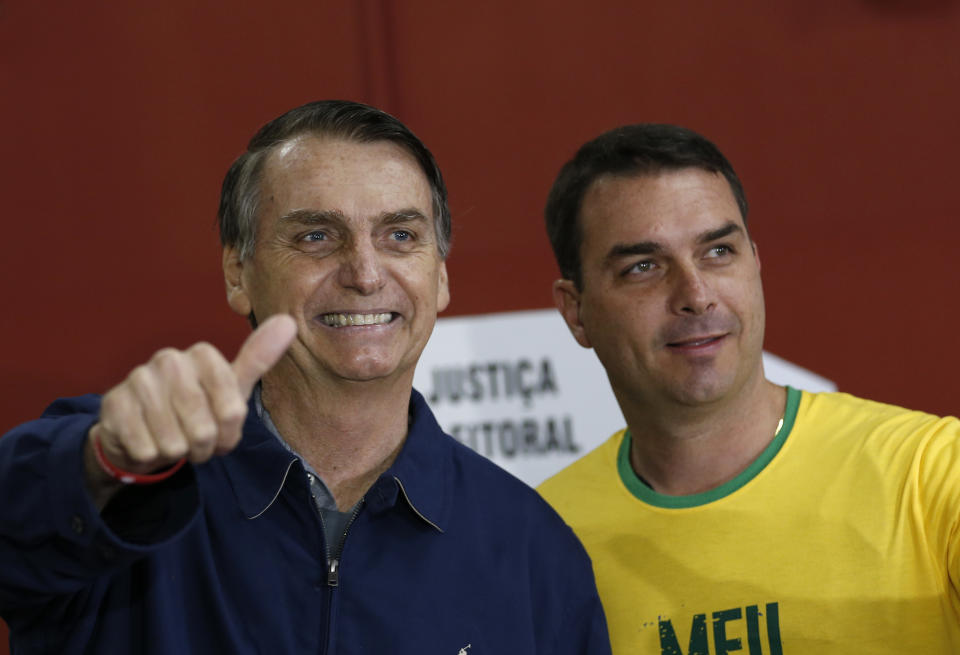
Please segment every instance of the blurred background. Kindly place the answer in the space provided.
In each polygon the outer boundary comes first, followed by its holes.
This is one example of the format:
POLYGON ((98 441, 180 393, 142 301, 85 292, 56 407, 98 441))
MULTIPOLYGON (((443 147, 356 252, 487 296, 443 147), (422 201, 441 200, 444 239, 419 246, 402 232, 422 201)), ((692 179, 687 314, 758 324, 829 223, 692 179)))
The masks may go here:
POLYGON ((161 346, 185 347, 203 338, 232 355, 248 328, 225 304, 215 217, 221 177, 258 126, 293 106, 324 97, 366 101, 399 116, 431 147, 447 177, 455 228, 449 267, 453 299, 446 316, 547 308, 556 269, 542 225, 543 200, 558 169, 582 142, 618 124, 646 121, 673 122, 695 129, 716 142, 737 168, 751 204, 751 231, 759 246, 767 295, 767 350, 829 378, 844 391, 941 414, 957 414, 960 308, 958 189, 960 124, 960 9, 954 0, 745 0, 729 3, 598 0, 590 3, 490 0, 480 3, 371 0, 243 2, 37 2, 0 0, 0 202, 2 221, 0 344, 0 433, 40 413, 57 396, 106 390, 161 346))

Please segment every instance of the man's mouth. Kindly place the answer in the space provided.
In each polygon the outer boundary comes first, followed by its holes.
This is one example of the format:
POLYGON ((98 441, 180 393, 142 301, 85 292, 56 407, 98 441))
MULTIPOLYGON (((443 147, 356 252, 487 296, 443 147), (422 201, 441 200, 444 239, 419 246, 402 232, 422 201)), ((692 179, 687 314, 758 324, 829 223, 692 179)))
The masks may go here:
POLYGON ((694 348, 704 346, 721 340, 726 335, 717 335, 715 336, 701 337, 668 343, 668 347, 681 348, 694 348))
POLYGON ((332 313, 321 315, 321 321, 326 325, 332 327, 363 326, 370 325, 382 325, 390 322, 393 317, 393 313, 386 312, 386 313, 358 314, 332 313))

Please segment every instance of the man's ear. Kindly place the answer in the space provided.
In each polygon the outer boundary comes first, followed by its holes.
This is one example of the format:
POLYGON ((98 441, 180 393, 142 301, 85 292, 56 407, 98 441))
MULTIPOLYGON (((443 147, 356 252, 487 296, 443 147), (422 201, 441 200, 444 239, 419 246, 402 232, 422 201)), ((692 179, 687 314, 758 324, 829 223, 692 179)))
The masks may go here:
POLYGON ((235 247, 227 245, 223 247, 222 261, 228 304, 236 313, 245 316, 251 315, 252 307, 243 282, 243 274, 244 262, 240 259, 239 252, 235 247))
POLYGON ((754 255, 758 270, 762 269, 761 268, 761 262, 759 256, 758 247, 755 241, 751 241, 751 244, 754 255))
POLYGON ((552 289, 554 302, 575 340, 584 348, 592 347, 580 318, 580 293, 573 281, 566 279, 559 279, 554 282, 552 289))
POLYGON ((441 261, 440 266, 438 280, 437 303, 437 313, 444 311, 450 303, 450 296, 448 276, 445 261, 441 261))

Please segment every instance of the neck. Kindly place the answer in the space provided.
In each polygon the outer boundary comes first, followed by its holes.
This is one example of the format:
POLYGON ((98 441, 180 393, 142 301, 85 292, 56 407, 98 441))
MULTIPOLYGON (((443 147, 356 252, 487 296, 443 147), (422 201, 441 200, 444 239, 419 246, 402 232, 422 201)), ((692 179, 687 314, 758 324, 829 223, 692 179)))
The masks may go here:
POLYGON ((408 412, 413 375, 409 380, 379 380, 367 382, 312 380, 306 383, 290 384, 298 378, 277 372, 262 379, 262 401, 283 438, 322 478, 333 495, 338 508, 342 511, 354 506, 372 484, 395 460, 406 438, 408 426, 408 412))
POLYGON ((667 407, 660 403, 647 406, 632 406, 624 410, 632 436, 630 457, 633 469, 657 491, 669 495, 687 495, 709 491, 732 479, 748 467, 773 440, 785 409, 786 397, 785 389, 766 380, 761 374, 755 384, 733 398, 702 406, 667 407))

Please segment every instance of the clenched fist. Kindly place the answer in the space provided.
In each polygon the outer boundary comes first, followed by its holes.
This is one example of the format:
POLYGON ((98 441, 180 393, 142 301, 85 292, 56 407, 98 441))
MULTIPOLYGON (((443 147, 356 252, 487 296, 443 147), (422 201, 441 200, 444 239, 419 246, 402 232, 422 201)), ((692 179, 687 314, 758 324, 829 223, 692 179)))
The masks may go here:
POLYGON ((247 410, 247 401, 258 379, 276 364, 296 337, 296 324, 289 315, 275 315, 266 320, 247 338, 232 364, 211 344, 199 343, 185 350, 165 349, 158 352, 145 364, 138 367, 121 383, 107 392, 103 398, 99 421, 91 428, 85 447, 85 469, 88 487, 100 508, 119 486, 96 461, 92 440, 98 439, 107 460, 119 468, 133 473, 144 474, 166 467, 185 457, 195 464, 232 450, 239 441, 247 410))

